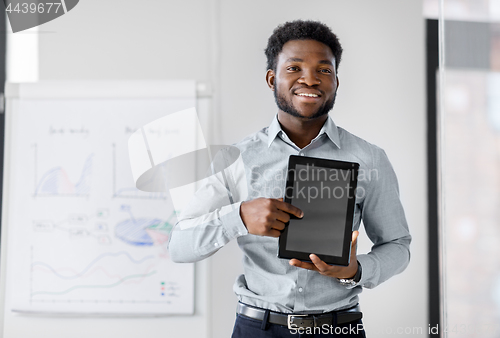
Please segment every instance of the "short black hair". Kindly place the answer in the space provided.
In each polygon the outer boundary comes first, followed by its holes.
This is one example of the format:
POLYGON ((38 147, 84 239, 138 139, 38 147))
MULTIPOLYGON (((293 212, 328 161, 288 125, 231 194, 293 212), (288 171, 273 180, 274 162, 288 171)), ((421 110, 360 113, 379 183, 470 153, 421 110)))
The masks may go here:
POLYGON ((265 52, 267 59, 267 68, 276 71, 277 61, 278 56, 282 49, 284 44, 291 40, 315 40, 328 46, 331 50, 335 58, 335 69, 338 70, 339 65, 343 49, 337 37, 327 25, 317 21, 312 21, 294 20, 296 21, 287 22, 277 27, 269 38, 265 52))

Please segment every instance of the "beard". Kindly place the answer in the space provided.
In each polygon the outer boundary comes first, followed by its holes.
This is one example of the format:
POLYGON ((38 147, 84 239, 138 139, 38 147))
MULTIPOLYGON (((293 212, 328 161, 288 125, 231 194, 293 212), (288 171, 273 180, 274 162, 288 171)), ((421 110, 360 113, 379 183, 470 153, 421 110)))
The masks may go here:
POLYGON ((329 100, 323 103, 313 115, 307 117, 302 115, 296 108, 293 104, 291 100, 288 100, 282 95, 278 92, 278 88, 276 85, 274 93, 275 101, 279 109, 284 112, 292 116, 296 117, 305 118, 311 120, 325 115, 329 113, 329 111, 333 108, 335 101, 337 92, 334 93, 333 97, 329 100))

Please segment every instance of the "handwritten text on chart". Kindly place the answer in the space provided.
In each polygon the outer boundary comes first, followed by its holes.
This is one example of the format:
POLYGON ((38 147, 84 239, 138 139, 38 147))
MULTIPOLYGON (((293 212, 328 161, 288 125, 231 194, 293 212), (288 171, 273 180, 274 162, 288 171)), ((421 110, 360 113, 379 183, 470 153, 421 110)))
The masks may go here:
POLYGON ((87 129, 83 126, 82 126, 78 128, 71 128, 58 127, 50 126, 49 129, 49 135, 53 136, 56 135, 68 135, 83 136, 84 138, 88 137, 90 133, 89 129, 87 129))

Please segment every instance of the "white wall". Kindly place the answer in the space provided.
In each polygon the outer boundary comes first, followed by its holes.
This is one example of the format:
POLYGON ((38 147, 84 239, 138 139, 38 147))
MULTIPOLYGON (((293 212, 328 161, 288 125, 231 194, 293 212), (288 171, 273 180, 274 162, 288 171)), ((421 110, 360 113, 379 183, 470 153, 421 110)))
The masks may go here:
MULTIPOLYGON (((269 35, 277 24, 297 18, 322 20, 338 34, 345 51, 339 71, 340 85, 336 105, 331 115, 339 125, 386 150, 399 177, 401 193, 413 237, 411 264, 405 272, 372 290, 367 290, 360 296, 369 337, 387 337, 380 330, 413 327, 427 328, 427 253, 425 136, 424 73, 424 24, 421 0, 373 0, 272 1, 196 0, 178 1, 84 0, 67 14, 39 28, 39 80, 120 79, 194 79, 214 85, 214 100, 202 104, 213 109, 213 118, 202 117, 213 142, 230 143, 238 141, 242 136, 268 125, 276 110, 272 95, 265 83, 265 58, 263 52, 269 35)), ((53 338, 76 337, 74 329, 83 337, 107 337, 111 334, 126 338, 146 335, 150 337, 171 337, 168 327, 177 323, 190 323, 188 318, 159 318, 139 319, 18 317, 7 311, 4 320, 4 338, 27 337, 26 333, 44 332, 53 338)), ((232 291, 232 283, 241 270, 241 254, 234 242, 220 251, 207 262, 208 273, 197 270, 198 295, 209 303, 206 308, 203 301, 197 304, 198 314, 207 320, 202 337, 229 337, 232 329, 236 299, 232 291)), ((360 250, 369 251, 369 241, 365 236, 360 239, 360 250)))
POLYGON ((146 0, 138 2, 127 0, 85 0, 78 3, 77 7, 63 16, 40 27, 39 43, 40 71, 40 80, 55 79, 190 79, 194 78, 200 81, 210 80, 211 24, 211 2, 200 0, 168 1, 146 0))

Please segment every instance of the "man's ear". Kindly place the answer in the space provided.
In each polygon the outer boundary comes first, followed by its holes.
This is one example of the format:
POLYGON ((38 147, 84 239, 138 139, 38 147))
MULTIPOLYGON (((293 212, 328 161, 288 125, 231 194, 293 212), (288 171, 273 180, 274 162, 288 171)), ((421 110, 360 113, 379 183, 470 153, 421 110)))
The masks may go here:
POLYGON ((275 90, 275 73, 272 69, 268 69, 266 73, 266 81, 270 89, 273 91, 275 90))
POLYGON ((339 80, 337 75, 336 78, 337 86, 336 91, 338 89, 339 85, 339 80))

